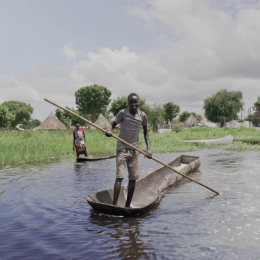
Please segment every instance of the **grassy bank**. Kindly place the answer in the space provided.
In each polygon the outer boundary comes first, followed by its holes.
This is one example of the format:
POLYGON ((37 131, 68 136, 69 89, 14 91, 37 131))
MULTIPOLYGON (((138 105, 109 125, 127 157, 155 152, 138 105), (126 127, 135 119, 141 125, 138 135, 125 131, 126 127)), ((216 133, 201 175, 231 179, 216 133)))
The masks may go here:
MULTIPOLYGON (((53 157, 57 159, 67 155, 68 156, 75 157, 76 153, 73 149, 73 136, 71 133, 64 131, 26 131, 22 132, 18 131, 0 131, 0 143, 1 147, 0 152, 0 165, 23 163, 42 161, 49 160, 53 157)), ((116 143, 112 138, 108 138, 98 131, 91 130, 86 132, 87 144, 87 148, 91 155, 106 153, 114 153, 116 148, 116 143)))
MULTIPOLYGON (((185 129, 179 133, 173 132, 161 134, 157 134, 153 132, 149 132, 150 140, 153 153, 174 152, 194 151, 199 149, 221 147, 228 150, 246 151, 247 150, 260 151, 260 131, 256 129, 243 127, 237 128, 220 128, 198 127, 194 128, 185 129), (224 137, 228 135, 233 135, 235 141, 231 144, 227 145, 211 144, 201 144, 183 143, 182 140, 216 139, 224 137)), ((23 163, 43 161, 52 157, 59 158, 66 156, 75 156, 75 152, 72 150, 73 144, 71 133, 63 131, 26 131, 22 132, 14 131, 0 131, 0 165, 23 163)), ((116 140, 113 138, 108 138, 99 131, 93 130, 88 130, 86 134, 87 147, 89 155, 94 155, 110 153, 114 153, 116 149, 116 140)), ((146 149, 142 131, 140 134, 140 149, 146 149)))
MULTIPOLYGON (((164 153, 165 152, 177 152, 194 151, 199 149, 208 148, 213 148, 220 147, 227 150, 246 151, 260 151, 260 131, 255 128, 248 128, 244 127, 236 128, 231 128, 227 127, 221 128, 197 127, 195 128, 188 128, 178 133, 174 132, 159 134, 152 132, 149 133, 152 150, 154 152, 164 153), (216 139, 221 138, 228 135, 233 135, 234 139, 234 143, 227 145, 218 144, 186 143, 181 142, 184 140, 193 140, 216 139)), ((145 143, 141 137, 140 147, 145 150, 145 143)))

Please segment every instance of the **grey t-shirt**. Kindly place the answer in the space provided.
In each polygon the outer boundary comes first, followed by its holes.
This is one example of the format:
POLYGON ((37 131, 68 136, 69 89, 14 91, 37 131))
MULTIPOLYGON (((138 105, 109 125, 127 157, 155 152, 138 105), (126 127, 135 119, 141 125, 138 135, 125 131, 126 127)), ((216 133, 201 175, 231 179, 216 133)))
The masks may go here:
MULTIPOLYGON (((129 108, 128 108, 121 110, 117 115, 114 121, 118 124, 121 123, 119 138, 120 138, 138 148, 139 146, 139 131, 140 133, 141 126, 147 126, 148 122, 147 117, 145 113, 139 110, 137 110, 136 116, 132 116, 130 113, 129 108)), ((117 151, 120 151, 126 148, 131 149, 133 149, 119 141, 117 141, 117 151)))

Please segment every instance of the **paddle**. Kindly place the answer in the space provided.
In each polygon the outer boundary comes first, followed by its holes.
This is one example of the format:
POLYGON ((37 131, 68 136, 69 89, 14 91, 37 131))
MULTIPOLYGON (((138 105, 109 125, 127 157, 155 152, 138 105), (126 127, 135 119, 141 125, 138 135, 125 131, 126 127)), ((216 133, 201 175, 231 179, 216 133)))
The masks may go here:
MULTIPOLYGON (((178 174, 200 185, 210 190, 218 195, 219 195, 219 192, 189 177, 179 172, 172 167, 168 165, 153 157, 150 159, 152 159, 157 162, 172 170, 178 174)), ((47 99, 43 99, 46 101, 50 103, 75 116, 91 125, 100 130, 104 133, 110 133, 97 125, 91 122, 77 114, 73 112, 72 111, 62 107, 47 99)), ((130 144, 122 139, 116 136, 111 133, 113 137, 121 142, 135 150, 136 150, 140 153, 145 154, 143 155, 147 156, 147 153, 130 144)))

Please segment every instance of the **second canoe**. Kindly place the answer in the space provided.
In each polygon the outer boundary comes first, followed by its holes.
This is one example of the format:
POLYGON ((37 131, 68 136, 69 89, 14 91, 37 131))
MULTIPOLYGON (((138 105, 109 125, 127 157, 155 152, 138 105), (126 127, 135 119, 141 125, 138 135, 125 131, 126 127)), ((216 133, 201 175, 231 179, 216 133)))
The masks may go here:
POLYGON ((184 140, 183 142, 201 143, 216 143, 225 144, 229 144, 233 142, 233 137, 234 136, 231 135, 227 136, 223 138, 218 139, 202 140, 184 140))
POLYGON ((114 158, 116 157, 116 154, 106 154, 104 155, 91 156, 87 157, 78 157, 77 156, 76 161, 80 162, 78 161, 93 161, 102 160, 114 158))

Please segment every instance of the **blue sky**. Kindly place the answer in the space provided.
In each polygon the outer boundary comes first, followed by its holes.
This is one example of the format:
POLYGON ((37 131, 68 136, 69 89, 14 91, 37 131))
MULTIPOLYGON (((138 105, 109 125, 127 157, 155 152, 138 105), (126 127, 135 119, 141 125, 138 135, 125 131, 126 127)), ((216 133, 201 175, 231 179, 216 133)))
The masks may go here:
POLYGON ((258 1, 177 0, 127 1, 121 0, 101 1, 35 0, 1 0, 0 8, 0 103, 7 100, 19 100, 31 104, 34 108, 33 118, 44 120, 51 111, 55 113, 55 108, 45 102, 42 98, 48 98, 61 105, 75 107, 74 93, 79 88, 96 83, 108 87, 112 92, 112 98, 124 96, 135 91, 149 103, 163 104, 170 101, 181 106, 181 112, 188 111, 203 114, 203 100, 223 88, 230 90, 239 90, 243 92, 246 112, 259 95, 260 37, 260 13, 258 1))

